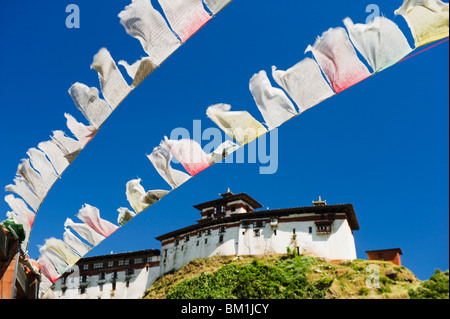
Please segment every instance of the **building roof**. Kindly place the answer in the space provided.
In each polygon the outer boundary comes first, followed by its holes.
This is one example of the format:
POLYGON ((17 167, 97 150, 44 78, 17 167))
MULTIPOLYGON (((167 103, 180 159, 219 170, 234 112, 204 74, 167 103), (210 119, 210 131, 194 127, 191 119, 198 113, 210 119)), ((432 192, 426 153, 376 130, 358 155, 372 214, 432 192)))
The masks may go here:
POLYGON ((230 191, 222 195, 221 194, 222 198, 210 201, 193 206, 195 208, 199 210, 202 210, 206 208, 218 206, 227 204, 228 203, 233 201, 242 200, 250 205, 255 209, 263 207, 261 204, 250 196, 245 193, 241 193, 236 195, 232 193, 230 191))
POLYGON ((366 251, 366 253, 372 253, 389 252, 397 252, 401 255, 403 255, 402 250, 399 248, 394 248, 390 249, 386 249, 374 250, 366 251))
POLYGON ((160 254, 160 250, 154 249, 150 249, 148 250, 144 250, 138 251, 128 252, 113 254, 108 255, 96 256, 81 258, 78 262, 77 264, 81 264, 88 263, 96 261, 102 261, 110 259, 125 258, 127 258, 135 256, 150 255, 159 256, 160 254))
POLYGON ((202 220, 197 224, 190 226, 156 237, 157 240, 161 241, 175 237, 207 227, 249 219, 277 217, 289 216, 295 214, 330 214, 345 213, 351 229, 354 230, 359 230, 359 224, 352 204, 342 204, 338 205, 314 206, 291 208, 250 212, 246 213, 240 213, 232 214, 231 216, 218 219, 202 220))

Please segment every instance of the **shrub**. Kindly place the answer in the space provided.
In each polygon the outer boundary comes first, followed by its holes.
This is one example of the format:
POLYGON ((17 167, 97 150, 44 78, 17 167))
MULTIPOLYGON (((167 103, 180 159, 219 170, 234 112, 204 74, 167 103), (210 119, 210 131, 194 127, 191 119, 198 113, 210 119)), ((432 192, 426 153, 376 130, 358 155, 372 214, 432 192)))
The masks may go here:
POLYGON ((366 296, 369 295, 370 291, 370 289, 366 287, 361 287, 358 293, 358 295, 362 296, 366 296))
POLYGON ((411 299, 449 299, 449 271, 442 272, 441 270, 437 269, 434 274, 430 278, 429 280, 422 282, 420 286, 416 290, 410 289, 408 293, 411 299))

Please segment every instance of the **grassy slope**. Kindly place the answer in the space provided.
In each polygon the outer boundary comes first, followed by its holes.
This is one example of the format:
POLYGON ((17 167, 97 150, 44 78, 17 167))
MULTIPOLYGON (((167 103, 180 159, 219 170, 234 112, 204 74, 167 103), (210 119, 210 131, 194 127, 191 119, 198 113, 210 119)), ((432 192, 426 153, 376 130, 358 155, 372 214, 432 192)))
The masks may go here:
POLYGON ((252 299, 321 298, 350 299, 359 298, 409 298, 408 290, 417 288, 421 283, 411 271, 403 267, 397 267, 389 262, 358 260, 338 264, 325 261, 324 259, 304 256, 227 257, 223 256, 209 258, 192 261, 176 272, 164 276, 156 281, 145 294, 144 299, 163 299, 167 298, 190 299, 204 299, 208 298, 231 299, 252 299), (379 269, 380 288, 367 288, 366 279, 370 274, 367 270, 369 265, 376 265, 379 269))

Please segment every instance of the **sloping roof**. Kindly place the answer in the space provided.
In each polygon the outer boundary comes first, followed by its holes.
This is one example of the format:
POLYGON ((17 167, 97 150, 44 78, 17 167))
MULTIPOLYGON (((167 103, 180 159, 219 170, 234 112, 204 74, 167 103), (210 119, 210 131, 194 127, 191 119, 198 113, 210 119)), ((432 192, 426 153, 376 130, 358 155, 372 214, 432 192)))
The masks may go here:
POLYGON ((374 250, 366 251, 366 253, 384 252, 388 252, 392 251, 393 252, 397 252, 401 255, 403 255, 402 250, 399 248, 394 248, 390 249, 386 249, 374 250))
POLYGON ((193 206, 195 208, 199 210, 202 210, 206 208, 218 206, 228 203, 233 201, 242 200, 250 205, 255 209, 263 207, 261 204, 250 196, 245 193, 242 193, 235 195, 231 193, 227 193, 221 196, 224 198, 222 198, 210 201, 193 206))
POLYGON ((314 206, 280 209, 272 210, 256 211, 245 213, 237 213, 225 218, 216 219, 201 221, 197 224, 186 227, 160 236, 156 237, 157 240, 161 241, 195 231, 202 228, 249 219, 289 216, 295 214, 330 214, 345 213, 349 224, 352 230, 359 230, 359 224, 352 204, 342 204, 338 205, 314 206))

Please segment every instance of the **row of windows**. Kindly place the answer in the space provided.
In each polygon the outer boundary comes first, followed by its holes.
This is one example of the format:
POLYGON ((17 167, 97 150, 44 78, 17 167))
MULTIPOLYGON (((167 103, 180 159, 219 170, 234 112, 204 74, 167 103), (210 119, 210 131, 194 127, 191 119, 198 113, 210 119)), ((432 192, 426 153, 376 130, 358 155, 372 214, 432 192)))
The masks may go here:
POLYGON ((142 258, 138 258, 130 260, 128 259, 121 260, 115 261, 102 262, 90 264, 84 264, 82 267, 83 270, 96 269, 101 269, 106 267, 109 268, 117 266, 126 266, 132 264, 141 264, 145 262, 148 263, 155 261, 157 261, 158 256, 150 256, 152 257, 142 258))

